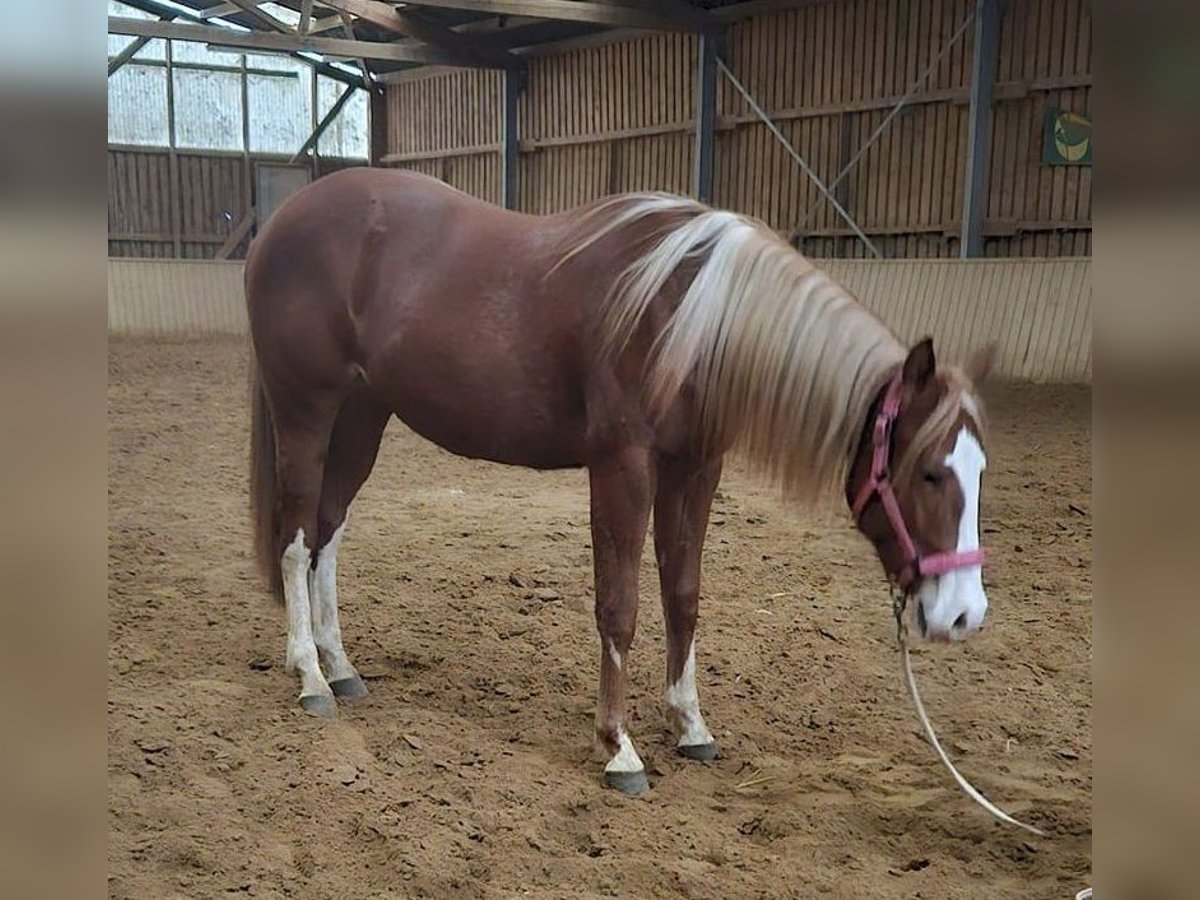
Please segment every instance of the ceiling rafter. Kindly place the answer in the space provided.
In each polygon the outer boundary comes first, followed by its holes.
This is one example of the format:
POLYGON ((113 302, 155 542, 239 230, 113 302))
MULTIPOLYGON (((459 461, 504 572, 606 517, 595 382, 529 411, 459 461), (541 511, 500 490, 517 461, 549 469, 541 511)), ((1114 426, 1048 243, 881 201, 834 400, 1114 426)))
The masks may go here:
MULTIPOLYGON (((348 39, 354 40, 358 37, 355 30, 353 21, 350 15, 343 12, 340 15, 344 33, 348 39)), ((372 80, 372 74, 365 58, 359 58, 358 63, 361 68, 364 78, 369 81, 372 80)), ((300 33, 306 33, 307 29, 305 29, 300 33)))
POLYGON ((406 5, 466 11, 494 15, 512 15, 582 22, 619 27, 640 28, 653 30, 688 31, 698 30, 699 17, 707 17, 698 7, 684 19, 646 8, 645 3, 635 7, 597 2, 593 0, 410 0, 406 5))
POLYGON ((296 32, 291 26, 259 8, 262 0, 230 0, 231 5, 244 12, 252 19, 270 29, 282 33, 292 33, 296 32))
POLYGON ((173 23, 111 16, 108 20, 108 33, 196 42, 247 50, 295 52, 307 51, 346 59, 358 58, 431 64, 454 64, 462 61, 440 49, 417 43, 391 43, 308 36, 261 31, 242 31, 189 23, 173 23))
POLYGON ((609 0, 615 5, 624 6, 651 12, 664 18, 678 21, 688 26, 690 30, 701 31, 708 30, 714 21, 708 11, 700 8, 685 0, 609 0))
MULTIPOLYGON (((378 85, 364 81, 360 75, 338 67, 325 60, 316 59, 291 51, 283 51, 296 60, 305 64, 320 74, 330 78, 368 91, 380 89, 378 85)), ((200 10, 196 9, 191 13, 184 13, 175 6, 169 6, 156 0, 120 0, 123 4, 147 13, 154 14, 164 19, 175 18, 198 24, 209 24, 201 17, 200 10)), ((213 26, 219 30, 233 32, 229 29, 213 26)), ((109 32, 112 33, 111 22, 111 17, 109 32)), ((189 5, 179 0, 182 5, 189 5)))
MULTIPOLYGON (((736 16, 737 7, 764 8, 768 0, 756 0, 710 10, 706 0, 409 0, 403 3, 378 0, 146 0, 127 0, 131 6, 163 16, 172 11, 177 17, 172 27, 113 17, 109 31, 141 37, 164 37, 253 51, 286 53, 337 79, 378 91, 382 75, 421 66, 483 67, 522 71, 532 53, 559 52, 577 42, 585 46, 599 40, 656 31, 708 33, 736 16), (363 79, 349 72, 343 61, 357 60, 363 70, 363 79)), ((813 0, 790 0, 798 6, 813 0)))
MULTIPOLYGON (((197 11, 199 18, 204 19, 216 18, 238 13, 243 8, 232 2, 225 2, 216 6, 197 11)), ((266 2, 266 0, 259 0, 259 2, 266 2)))
POLYGON ((419 40, 461 57, 468 64, 486 67, 514 68, 520 66, 520 59, 504 50, 492 47, 468 35, 456 32, 415 12, 400 10, 378 0, 318 0, 322 5, 371 23, 390 32, 419 40))

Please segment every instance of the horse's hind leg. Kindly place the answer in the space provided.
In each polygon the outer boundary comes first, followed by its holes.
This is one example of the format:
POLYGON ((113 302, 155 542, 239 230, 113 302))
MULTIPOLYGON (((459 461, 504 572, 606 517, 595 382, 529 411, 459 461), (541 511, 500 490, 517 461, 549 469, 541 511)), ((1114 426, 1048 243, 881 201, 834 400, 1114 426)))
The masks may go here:
POLYGON ((311 574, 312 627, 316 646, 329 678, 329 686, 335 696, 353 698, 367 695, 366 686, 344 651, 338 612, 337 576, 337 554, 344 533, 348 508, 373 467, 384 429, 390 417, 389 409, 377 401, 363 388, 358 388, 344 400, 334 426, 326 462, 318 514, 318 532, 316 564, 311 574))
POLYGON ((694 638, 698 607, 702 550, 712 501, 720 478, 722 463, 720 457, 713 459, 672 458, 660 460, 654 514, 654 529, 667 641, 666 700, 668 716, 677 736, 679 752, 688 758, 707 760, 715 758, 719 750, 701 715, 695 680, 695 651, 694 638))
POLYGON ((284 547, 281 562, 284 599, 288 616, 286 669, 298 674, 301 682, 300 703, 306 711, 326 717, 336 716, 336 704, 331 690, 319 667, 317 648, 314 641, 310 581, 312 556, 318 537, 317 519, 325 462, 331 431, 341 398, 338 392, 323 390, 298 400, 290 393, 287 402, 274 404, 274 417, 280 530, 284 547))

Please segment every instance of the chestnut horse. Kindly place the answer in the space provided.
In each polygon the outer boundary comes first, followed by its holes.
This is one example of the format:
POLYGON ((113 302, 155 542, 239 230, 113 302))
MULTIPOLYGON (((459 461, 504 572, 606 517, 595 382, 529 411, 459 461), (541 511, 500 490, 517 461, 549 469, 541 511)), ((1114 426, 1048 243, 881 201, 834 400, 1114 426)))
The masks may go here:
POLYGON ((917 601, 917 624, 926 638, 957 639, 980 627, 986 611, 977 523, 983 457, 981 408, 971 382, 983 372, 937 366, 928 338, 909 350, 849 293, 759 222, 668 194, 630 194, 608 198, 567 213, 542 217, 504 211, 423 175, 357 168, 324 178, 296 194, 271 219, 254 243, 246 266, 245 287, 254 354, 251 491, 259 560, 288 615, 287 669, 299 673, 303 709, 335 716, 337 698, 367 693, 343 648, 337 609, 336 564, 348 507, 371 471, 385 426, 393 414, 435 444, 466 457, 543 469, 586 467, 589 474, 600 673, 596 735, 606 754, 605 783, 631 794, 646 789, 644 767, 623 724, 627 664, 638 610, 638 567, 652 511, 667 640, 665 704, 684 756, 711 760, 718 750, 701 714, 695 681, 695 643, 702 547, 725 452, 735 450, 793 495, 810 496, 833 484, 843 489, 890 579, 917 601))

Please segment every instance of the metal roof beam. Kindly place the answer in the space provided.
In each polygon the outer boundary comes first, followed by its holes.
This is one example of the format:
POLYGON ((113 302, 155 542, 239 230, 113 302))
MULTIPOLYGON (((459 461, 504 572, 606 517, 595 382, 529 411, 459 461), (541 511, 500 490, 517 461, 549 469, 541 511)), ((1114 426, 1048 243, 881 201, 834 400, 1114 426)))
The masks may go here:
MULTIPOLYGON (((354 22, 352 18, 349 14, 343 12, 338 14, 341 20, 344 32, 347 38, 353 40, 357 39, 357 35, 354 26, 354 22)), ((364 78, 369 83, 372 79, 372 73, 367 64, 366 60, 360 58, 358 62, 364 78)))
MULTIPOLYGON (((232 2, 225 2, 216 6, 197 11, 198 18, 207 19, 226 16, 240 12, 243 8, 232 2)), ((266 0, 260 0, 260 2, 266 2, 266 0)))
POLYGON ((226 28, 180 23, 169 23, 119 17, 108 17, 108 33, 197 42, 254 51, 310 52, 350 59, 373 59, 394 62, 410 62, 430 64, 470 65, 459 56, 427 45, 403 43, 385 43, 256 31, 242 32, 226 28))
POLYGON ((153 39, 146 37, 138 37, 115 56, 109 59, 107 67, 107 75, 110 77, 127 63, 142 49, 153 39))
MULTIPOLYGON (((410 0, 407 5, 463 10, 493 15, 509 15, 594 23, 608 26, 673 31, 692 31, 701 30, 700 26, 693 23, 703 20, 689 16, 690 22, 641 6, 637 8, 603 3, 592 0, 410 0)), ((697 9, 694 16, 706 18, 706 14, 697 9)))
POLYGON ((610 0, 612 4, 654 13, 666 19, 676 20, 691 30, 702 32, 710 30, 715 20, 708 11, 697 7, 686 0, 610 0))
POLYGON ((580 29, 585 29, 584 34, 593 34, 598 32, 590 29, 600 29, 600 33, 608 34, 613 33, 598 26, 591 26, 585 23, 557 21, 556 20, 532 20, 527 24, 508 27, 485 32, 476 32, 480 40, 491 46, 512 51, 580 36, 580 29))
POLYGON ((799 9, 806 7, 830 2, 830 0, 747 0, 743 2, 714 8, 710 13, 712 17, 724 23, 728 23, 734 21, 756 15, 799 9))
POLYGON ((318 0, 322 5, 371 23, 393 33, 415 38, 479 66, 507 68, 520 66, 521 60, 500 48, 491 47, 467 35, 455 32, 417 13, 396 10, 391 6, 378 0, 318 0))
MULTIPOLYGON (((335 80, 366 90, 377 89, 370 83, 364 81, 360 75, 348 72, 322 60, 316 60, 288 51, 275 51, 286 53, 294 59, 307 65, 320 74, 335 80)), ((163 18, 180 17, 192 22, 202 22, 198 13, 187 14, 153 0, 120 0, 124 4, 152 14, 156 14, 163 18)), ((230 29, 219 28, 215 30, 233 33, 230 29)), ((332 17, 336 22, 337 16, 332 17)))
POLYGON ((286 23, 263 11, 258 8, 262 0, 231 0, 232 5, 247 15, 256 22, 270 30, 288 34, 295 33, 295 29, 286 23))

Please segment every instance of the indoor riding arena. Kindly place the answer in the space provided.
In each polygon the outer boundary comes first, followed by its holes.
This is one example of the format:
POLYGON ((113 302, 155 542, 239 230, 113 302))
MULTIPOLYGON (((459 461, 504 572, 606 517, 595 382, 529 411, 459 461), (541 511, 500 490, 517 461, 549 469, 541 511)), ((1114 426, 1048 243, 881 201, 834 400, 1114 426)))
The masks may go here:
MULTIPOLYGON (((1091 0, 436 0, 396 3, 373 0, 112 0, 109 5, 108 896, 115 898, 221 897, 1070 898, 1086 896, 1092 877, 1091 0), (249 470, 253 365, 242 269, 276 210, 309 184, 356 166, 411 170, 528 217, 555 214, 622 192, 664 191, 757 219, 874 313, 906 348, 931 335, 940 366, 995 345, 991 377, 979 383, 987 461, 977 513, 988 607, 983 627, 960 642, 906 640, 925 711, 949 760, 991 803, 1041 834, 998 820, 960 788, 937 754, 910 697, 886 573, 839 490, 815 503, 794 503, 738 454, 728 456, 707 523, 692 679, 720 754, 707 762, 680 754, 665 709, 667 638, 652 534, 641 557, 638 629, 627 654, 599 641, 588 469, 514 467, 453 454, 391 417, 373 471, 351 506, 338 561, 341 637, 369 695, 337 698, 335 718, 309 714, 285 655, 293 623, 256 564, 249 470), (600 674, 611 658, 627 682, 623 717, 649 784, 637 797, 608 787, 608 752, 595 740, 600 674)), ((352 228, 315 210, 311 227, 352 228)))

